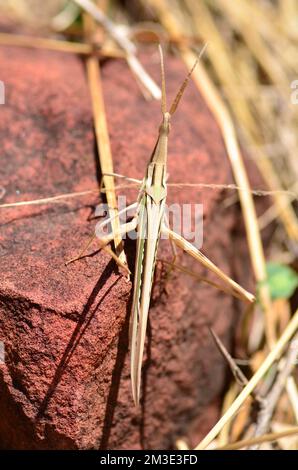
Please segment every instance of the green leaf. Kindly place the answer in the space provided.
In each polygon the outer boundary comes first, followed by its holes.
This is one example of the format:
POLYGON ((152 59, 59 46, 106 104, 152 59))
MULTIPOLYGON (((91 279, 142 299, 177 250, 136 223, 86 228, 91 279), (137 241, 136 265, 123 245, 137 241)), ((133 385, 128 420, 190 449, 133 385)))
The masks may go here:
POLYGON ((272 299, 280 299, 278 298, 288 299, 291 297, 298 286, 298 276, 294 270, 287 266, 277 263, 267 263, 267 268, 268 282, 272 299))

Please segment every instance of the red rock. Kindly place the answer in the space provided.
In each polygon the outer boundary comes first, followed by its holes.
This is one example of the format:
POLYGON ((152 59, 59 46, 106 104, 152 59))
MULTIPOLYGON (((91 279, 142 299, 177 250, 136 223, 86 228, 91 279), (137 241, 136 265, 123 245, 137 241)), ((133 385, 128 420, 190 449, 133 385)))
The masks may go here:
MULTIPOLYGON (((162 277, 158 268, 154 289, 143 378, 143 400, 140 410, 134 409, 130 389, 128 345, 128 328, 131 286, 119 272, 113 260, 102 252, 65 267, 64 261, 77 252, 93 230, 94 222, 88 220, 97 201, 97 196, 90 196, 59 205, 37 206, 1 210, 0 268, 3 273, 0 288, 0 337, 5 343, 5 364, 0 367, 0 444, 2 448, 33 449, 107 448, 112 449, 173 448, 177 437, 198 438, 210 428, 217 416, 213 408, 225 385, 226 367, 209 334, 208 327, 212 326, 226 344, 230 345, 240 308, 232 298, 181 273, 175 273, 164 290, 160 284, 162 277)), ((53 52, 0 47, 1 79, 6 83, 6 105, 1 107, 0 137, 2 144, 1 183, 6 190, 5 202, 38 198, 93 188, 97 183, 97 168, 90 99, 83 62, 77 57, 53 52)), ((142 177, 154 145, 161 116, 159 102, 145 102, 124 61, 106 61, 103 67, 103 81, 115 171, 133 177, 142 177)), ((190 85, 172 122, 169 149, 169 181, 205 182, 218 184, 230 182, 230 167, 218 128, 194 85, 190 85)), ((204 252, 232 277, 236 253, 232 233, 240 215, 235 207, 223 208, 224 191, 172 188, 169 192, 169 202, 204 203, 204 252)), ((166 57, 168 96, 173 97, 186 72, 177 58, 166 57)), ((149 72, 159 81, 158 53, 143 55, 143 61, 149 72)), ((208 273, 184 254, 183 264, 200 275, 208 273)), ((162 241, 158 257, 170 257, 168 241, 162 241)), ((133 267, 134 242, 126 242, 129 261, 133 267)))

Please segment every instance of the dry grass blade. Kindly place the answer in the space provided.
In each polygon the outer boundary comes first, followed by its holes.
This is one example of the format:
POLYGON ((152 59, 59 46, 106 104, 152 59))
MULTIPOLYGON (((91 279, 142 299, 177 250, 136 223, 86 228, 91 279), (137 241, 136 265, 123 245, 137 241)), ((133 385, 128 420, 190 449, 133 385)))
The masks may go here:
POLYGON ((76 42, 33 36, 17 34, 4 33, 0 32, 0 45, 7 46, 12 46, 37 49, 46 49, 66 53, 76 54, 85 56, 92 55, 100 57, 124 58, 125 54, 121 50, 103 48, 97 49, 92 45, 82 42, 76 42))
MULTIPOLYGON (((223 356, 228 363, 236 382, 233 383, 225 397, 222 409, 224 413, 231 406, 237 395, 239 390, 239 385, 242 389, 248 382, 248 380, 227 350, 215 332, 210 328, 211 333, 216 345, 223 356)), ((236 417, 233 423, 231 421, 227 423, 221 431, 216 441, 222 445, 226 445, 233 434, 238 431, 239 427, 243 428, 249 419, 250 409, 251 404, 247 399, 246 406, 242 406, 241 412, 236 417)), ((263 405, 263 398, 254 390, 251 395, 257 404, 258 409, 263 405)))
POLYGON ((284 226, 289 237, 296 242, 298 241, 298 223, 296 215, 291 203, 291 197, 284 193, 280 192, 280 187, 281 187, 279 179, 270 161, 264 153, 260 149, 256 149, 256 158, 255 160, 259 169, 261 172, 266 183, 268 187, 272 188, 275 205, 276 212, 277 212, 284 226))
POLYGON ((201 183, 189 183, 185 182, 181 183, 177 182, 178 183, 168 183, 168 187, 174 187, 182 189, 186 187, 195 188, 212 189, 217 190, 224 189, 242 191, 244 192, 248 190, 250 194, 256 196, 273 196, 277 194, 284 194, 289 196, 293 198, 293 200, 298 200, 298 194, 295 186, 292 190, 267 190, 255 188, 249 189, 232 184, 223 184, 201 183))
POLYGON ((186 442, 182 439, 178 439, 176 442, 176 446, 178 450, 186 451, 190 449, 189 448, 186 442))
POLYGON ((258 415, 254 437, 262 436, 268 429, 270 425, 270 422, 279 399, 284 389, 287 380, 296 365, 297 356, 298 348, 298 335, 295 335, 289 346, 289 349, 286 357, 284 361, 285 363, 281 365, 281 368, 273 386, 264 401, 264 405, 261 409, 258 415))
MULTIPOLYGON (((270 314, 272 307, 268 286, 264 282, 267 277, 265 258, 254 204, 252 196, 249 182, 237 138, 235 128, 229 112, 216 89, 207 74, 201 63, 194 74, 194 80, 202 93, 209 107, 213 113, 221 129, 233 171, 234 177, 237 185, 244 189, 244 191, 239 191, 239 197, 242 209, 251 259, 254 272, 257 282, 262 285, 259 290, 259 296, 265 315, 265 328, 266 336, 269 347, 273 347, 275 340, 275 332, 271 321, 270 314)), ((193 54, 185 49, 182 54, 186 63, 190 64, 193 59, 193 54)))
POLYGON ((151 77, 149 76, 136 56, 136 49, 134 45, 120 27, 116 25, 93 3, 89 0, 72 0, 77 4, 101 25, 110 36, 126 54, 126 59, 128 64, 142 86, 143 91, 146 91, 148 95, 158 100, 161 99, 161 90, 151 77))
MULTIPOLYGON (((265 211, 259 218, 259 226, 261 230, 265 228, 269 224, 279 216, 283 222, 290 238, 294 240, 298 241, 298 223, 296 220, 295 214, 292 208, 289 204, 297 200, 297 192, 298 184, 295 184, 293 188, 292 188, 287 192, 289 197, 283 201, 277 202, 265 211), (285 219, 285 208, 287 214, 285 219), (287 216, 290 215, 290 217, 287 216)), ((272 196, 275 196, 274 191, 272 196)))
POLYGON ((298 422, 298 393, 297 386, 295 380, 293 376, 289 376, 291 377, 288 377, 286 386, 289 399, 291 403, 295 418, 296 425, 298 422))
MULTIPOLYGON (((242 371, 236 363, 235 361, 229 353, 222 342, 218 336, 212 328, 210 328, 210 332, 219 350, 227 362, 234 377, 236 381, 239 385, 242 388, 248 384, 248 380, 242 371)), ((252 395, 255 399, 257 402, 262 403, 263 402, 262 398, 257 394, 256 395, 255 390, 252 394, 252 395)))
MULTIPOLYGON (((276 85, 281 88, 280 92, 284 93, 288 84, 287 77, 281 63, 273 59, 273 55, 271 53, 269 44, 266 43, 258 33, 258 28, 250 28, 252 16, 257 21, 260 14, 257 3, 244 0, 239 0, 236 2, 224 2, 217 0, 215 0, 216 7, 224 12, 226 17, 238 33, 242 35, 249 48, 253 53, 261 66, 276 85)), ((261 21, 263 20, 263 25, 266 23, 266 16, 262 16, 261 21)))
POLYGON ((2 208, 6 208, 21 207, 31 205, 41 205, 45 204, 52 203, 62 202, 68 199, 72 199, 74 198, 101 192, 100 189, 95 189, 91 190, 88 190, 79 192, 69 193, 64 194, 51 197, 38 199, 27 201, 23 201, 11 203, 8 203, 0 204, 0 209, 2 208))
POLYGON ((200 450, 204 449, 216 438, 218 434, 225 425, 238 411, 244 402, 252 392, 263 377, 272 365, 279 357, 288 342, 296 332, 298 328, 298 310, 297 310, 281 336, 271 351, 253 376, 224 415, 220 419, 207 435, 197 446, 194 450, 200 450))
MULTIPOLYGON (((117 203, 114 180, 113 176, 107 176, 106 173, 113 174, 113 163, 108 130, 105 109, 99 61, 96 57, 90 57, 86 59, 86 64, 88 80, 92 101, 94 119, 94 123, 99 153, 99 157, 100 165, 103 176, 102 180, 106 191, 106 196, 110 214, 113 219, 111 223, 113 233, 115 233, 114 241, 115 245, 116 253, 122 263, 126 265, 126 257, 124 252, 122 239, 120 235, 116 235, 120 230, 120 222, 117 216, 117 203)), ((92 28, 91 18, 89 18, 90 24, 92 28)))
MULTIPOLYGON (((81 187, 79 191, 24 201, 13 202, 13 194, 6 194, 11 185, 7 182, 7 189, 0 187, 0 212, 10 219, 15 207, 22 214, 29 205, 28 213, 42 212, 47 204, 81 207, 96 203, 105 192, 111 218, 100 221, 81 253, 66 264, 88 255, 91 244, 106 252, 124 270, 130 275, 123 246, 123 235, 131 230, 148 235, 149 242, 137 243, 132 305, 131 372, 134 403, 138 405, 140 400, 143 356, 158 242, 160 234, 166 234, 171 244, 174 262, 160 260, 171 268, 160 280, 165 284, 173 268, 247 303, 242 322, 235 332, 236 348, 246 352, 247 358, 239 362, 233 358, 215 332, 210 328, 215 343, 233 373, 221 404, 218 421, 194 450, 214 450, 259 449, 298 449, 298 391, 296 374, 298 343, 298 311, 296 303, 298 240, 298 220, 296 212, 298 200, 298 166, 296 157, 298 114, 297 62, 296 58, 298 10, 297 0, 242 0, 226 2, 222 0, 139 0, 135 2, 123 2, 108 0, 54 0, 43 6, 35 0, 0 0, 0 8, 4 13, 3 27, 9 27, 21 20, 32 36, 0 33, 0 45, 13 54, 16 48, 42 49, 60 52, 63 60, 69 54, 84 61, 91 99, 102 180, 100 186, 81 187), (163 133, 159 133, 157 149, 169 130, 167 116, 173 114, 193 70, 194 83, 217 123, 230 163, 234 177, 233 184, 192 183, 184 182, 168 183, 167 178, 158 178, 157 191, 144 191, 150 179, 141 181, 114 173, 105 106, 100 62, 106 57, 121 58, 125 60, 145 98, 162 98, 163 133), (208 195, 217 203, 221 192, 233 191, 221 204, 226 209, 240 201, 244 222, 257 295, 257 299, 211 262, 201 251, 170 229, 168 218, 163 225, 165 198, 161 195, 166 185, 172 191, 190 187, 204 198, 205 190, 214 192, 208 195), (157 39, 165 45, 173 48, 190 71, 167 114, 165 77, 162 54, 162 91, 139 61, 137 43, 155 44, 157 39), (178 257, 177 246, 218 277, 214 282, 176 263, 178 257), (137 202, 121 210, 117 208, 116 189, 140 188, 137 202), (196 54, 203 43, 210 43, 205 63, 199 62, 196 54), (270 263, 266 263, 260 232, 269 225, 263 240, 270 263), (246 167, 252 180, 262 178, 263 183, 251 189, 246 167), (135 210, 131 222, 120 224, 122 214, 130 214, 135 210), (116 185, 113 181, 116 176, 134 184, 116 185), (254 200, 253 196, 270 196, 264 203, 254 200), (241 372, 246 365, 250 367, 249 379, 241 372), (146 225, 141 213, 144 207, 149 215, 146 225), (15 5, 15 12, 8 12, 8 5, 15 5), (80 196, 84 201, 75 203, 80 196)), ((199 417, 184 427, 176 443, 178 450, 190 450, 195 437, 188 439, 199 417)), ((161 160, 166 176, 166 150, 152 154, 161 160)), ((237 302, 234 306, 236 315, 243 306, 237 302)), ((151 174, 150 162, 146 175, 151 174)), ((36 195, 27 193, 27 199, 36 195)), ((193 413, 201 413, 194 408, 193 413)))
POLYGON ((250 446, 251 445, 259 444, 267 442, 271 442, 276 441, 284 437, 285 437, 298 434, 298 427, 293 428, 295 429, 291 429, 284 431, 275 433, 271 433, 263 435, 259 437, 248 439, 244 439, 231 444, 226 445, 221 447, 218 447, 214 450, 235 450, 250 446))
POLYGON ((206 4, 195 0, 185 0, 187 5, 192 13, 192 17, 197 34, 201 36, 204 41, 209 41, 213 44, 209 51, 209 57, 214 71, 224 88, 225 94, 229 102, 238 121, 242 126, 242 130, 248 143, 255 148, 252 154, 257 165, 268 187, 272 189, 272 193, 277 210, 290 238, 298 241, 298 223, 289 197, 281 189, 282 186, 279 178, 275 171, 273 166, 266 154, 260 147, 255 145, 256 142, 262 142, 262 137, 258 124, 248 104, 248 100, 242 90, 242 85, 235 70, 235 60, 228 49, 228 46, 218 29, 215 21, 206 4))
MULTIPOLYGON (((108 191, 104 188, 96 188, 88 190, 81 191, 43 198, 32 200, 0 204, 0 209, 5 208, 20 207, 28 205, 35 205, 59 202, 60 200, 63 204, 63 199, 68 199, 85 196, 94 193, 105 193, 108 191)), ((227 185, 218 185, 197 183, 168 183, 167 187, 171 187, 183 189, 185 187, 195 187, 207 189, 214 189, 243 190, 243 189, 231 184, 227 185)), ((135 183, 124 185, 120 185, 114 186, 114 190, 139 188, 140 181, 136 179, 130 178, 130 181, 135 181, 135 183)), ((265 191, 258 189, 253 189, 251 194, 258 196, 267 196, 273 194, 269 191, 265 191)), ((204 278, 200 278, 200 280, 204 281, 219 288, 219 286, 204 278)), ((4 196, 6 192, 4 188, 0 188, 0 199, 4 196)), ((108 173, 106 176, 114 176, 121 177, 122 175, 108 173)), ((183 268, 175 265, 176 269, 183 268)), ((191 275, 194 273, 190 272, 188 273, 191 275)))
POLYGON ((83 43, 66 41, 40 37, 6 33, 0 32, 0 44, 6 46, 13 46, 31 48, 46 49, 64 52, 85 55, 90 55, 93 51, 93 47, 88 44, 83 43))
MULTIPOLYGON (((236 382, 233 382, 224 397, 222 405, 222 413, 220 414, 224 414, 234 401, 237 396, 239 392, 239 388, 236 382)), ((223 446, 227 444, 229 442, 232 424, 232 420, 230 420, 222 429, 220 432, 216 441, 218 445, 223 446)))

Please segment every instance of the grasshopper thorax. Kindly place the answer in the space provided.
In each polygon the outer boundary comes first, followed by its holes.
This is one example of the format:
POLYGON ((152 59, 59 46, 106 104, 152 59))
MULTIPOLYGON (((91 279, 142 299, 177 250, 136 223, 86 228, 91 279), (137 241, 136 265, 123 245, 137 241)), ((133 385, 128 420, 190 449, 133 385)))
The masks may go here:
POLYGON ((163 115, 163 120, 160 126, 160 133, 168 135, 170 131, 171 127, 170 122, 171 118, 171 114, 169 112, 165 112, 163 115))

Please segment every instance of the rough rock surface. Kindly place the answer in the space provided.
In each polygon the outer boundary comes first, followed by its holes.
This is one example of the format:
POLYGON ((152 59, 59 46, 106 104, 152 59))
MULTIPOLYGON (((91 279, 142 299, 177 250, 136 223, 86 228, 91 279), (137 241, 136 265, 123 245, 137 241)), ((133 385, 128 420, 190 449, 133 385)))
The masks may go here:
MULTIPOLYGON (((0 366, 0 448, 36 449, 107 448, 114 449, 173 448, 178 437, 185 436, 194 442, 211 427, 218 414, 217 401, 225 385, 226 367, 209 334, 208 326, 212 326, 226 344, 230 345, 240 307, 232 298, 181 273, 175 273, 163 287, 162 264, 158 264, 154 289, 143 374, 143 400, 139 410, 134 408, 131 397, 129 373, 128 332, 131 287, 106 253, 98 253, 65 267, 64 260, 75 254, 93 231, 95 220, 90 220, 98 197, 91 195, 64 204, 2 209, 0 213, 0 339, 5 343, 5 363, 0 366)), ((83 62, 77 57, 53 52, 0 47, 1 78, 6 84, 6 105, 0 107, 1 184, 7 192, 2 202, 41 198, 95 187, 99 178, 92 125, 92 111, 83 62)), ((146 103, 124 61, 106 61, 102 69, 107 112, 115 169, 118 173, 141 178, 154 145, 161 116, 159 102, 146 103)), ((169 181, 230 183, 230 168, 218 128, 193 84, 190 85, 172 122, 169 149, 169 181)), ((169 202, 204 203, 204 252, 232 277, 236 253, 232 233, 240 215, 234 205, 225 210, 223 203, 224 191, 170 188, 169 202)), ((166 57, 169 102, 187 71, 176 58, 166 57)), ((143 61, 152 75, 159 81, 158 54, 154 51, 143 55, 143 61)), ((182 254, 180 262, 202 275, 209 275, 197 264, 182 254)), ((171 252, 167 241, 161 241, 159 258, 169 258, 171 252)), ((129 240, 126 244, 130 265, 134 262, 134 243, 129 240)), ((130 202, 135 196, 135 191, 128 194, 130 202)))

